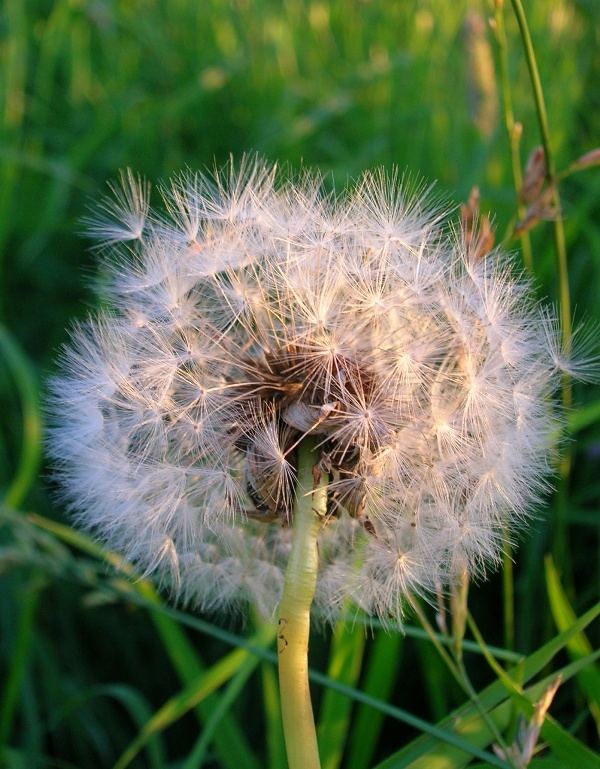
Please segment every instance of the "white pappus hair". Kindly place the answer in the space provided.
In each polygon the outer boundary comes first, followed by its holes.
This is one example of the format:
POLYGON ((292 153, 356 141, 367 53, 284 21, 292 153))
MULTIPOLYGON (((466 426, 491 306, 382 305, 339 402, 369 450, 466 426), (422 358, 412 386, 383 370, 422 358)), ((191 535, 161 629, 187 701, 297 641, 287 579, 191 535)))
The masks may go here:
POLYGON ((171 587, 183 599, 205 610, 239 609, 251 602, 262 614, 271 614, 279 601, 290 543, 295 485, 295 449, 307 432, 319 437, 321 467, 329 476, 328 505, 320 539, 320 569, 315 606, 329 618, 350 602, 382 618, 399 620, 406 591, 427 594, 465 568, 476 577, 498 562, 505 532, 516 532, 548 487, 549 453, 558 430, 552 396, 570 362, 562 352, 556 316, 536 301, 526 279, 516 276, 504 252, 477 259, 469 256, 460 236, 448 234, 425 192, 409 195, 395 174, 367 173, 343 196, 324 193, 321 177, 307 172, 296 180, 280 179, 276 168, 253 158, 212 175, 184 173, 163 189, 163 213, 149 207, 149 186, 127 171, 112 201, 104 201, 88 224, 108 264, 110 309, 75 327, 52 385, 49 447, 65 497, 79 524, 171 587))

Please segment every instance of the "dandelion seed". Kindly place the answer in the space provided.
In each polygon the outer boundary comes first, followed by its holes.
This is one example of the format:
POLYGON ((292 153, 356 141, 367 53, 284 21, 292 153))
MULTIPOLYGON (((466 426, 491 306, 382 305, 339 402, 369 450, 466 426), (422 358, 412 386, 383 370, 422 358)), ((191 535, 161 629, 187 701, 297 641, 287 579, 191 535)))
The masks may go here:
POLYGON ((272 614, 281 597, 289 554, 301 448, 309 438, 315 447, 316 472, 326 477, 326 503, 318 531, 320 558, 315 607, 330 620, 350 601, 385 620, 400 621, 406 593, 429 594, 465 573, 482 575, 499 561, 503 531, 517 531, 546 488, 556 419, 551 398, 564 371, 587 378, 596 376, 597 360, 564 351, 555 314, 535 301, 528 283, 513 275, 506 256, 498 251, 474 256, 465 238, 445 233, 440 208, 430 207, 428 190, 405 191, 397 174, 366 173, 345 197, 325 194, 318 174, 278 183, 276 167, 246 158, 237 171, 233 163, 211 177, 187 172, 162 189, 164 211, 150 212, 147 184, 126 171, 112 201, 103 203, 88 227, 106 250, 113 310, 75 328, 52 387, 53 426, 49 443, 63 491, 79 522, 201 610, 243 609, 250 603, 264 614, 272 614))
POLYGON ((103 247, 123 242, 137 240, 142 236, 149 210, 150 185, 128 169, 120 174, 120 185, 109 185, 114 197, 102 200, 99 205, 97 214, 84 219, 89 235, 93 237, 99 241, 98 246, 103 247))

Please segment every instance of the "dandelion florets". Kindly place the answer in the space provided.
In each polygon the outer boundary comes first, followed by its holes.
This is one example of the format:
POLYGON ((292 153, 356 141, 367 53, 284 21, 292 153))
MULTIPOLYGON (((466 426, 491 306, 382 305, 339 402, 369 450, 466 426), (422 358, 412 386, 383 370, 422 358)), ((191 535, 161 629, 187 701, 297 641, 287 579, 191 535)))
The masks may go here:
POLYGON ((428 593, 466 568, 479 576, 498 561, 506 532, 516 532, 547 487, 549 454, 558 424, 551 398, 568 361, 561 348, 555 314, 538 304, 527 281, 517 277, 503 252, 474 259, 458 235, 448 232, 426 193, 412 194, 382 172, 367 173, 343 197, 325 193, 320 176, 308 173, 296 180, 280 180, 275 167, 249 160, 211 176, 185 173, 163 189, 163 214, 150 210, 148 186, 127 172, 115 200, 103 203, 90 228, 107 255, 109 309, 76 327, 53 384, 51 448, 64 493, 80 524, 175 590, 182 598, 206 610, 254 606, 265 615, 273 612, 280 598, 291 537, 298 447, 308 434, 319 443, 318 465, 328 474, 328 500, 319 542, 320 564, 315 606, 329 618, 350 602, 383 618, 399 618, 406 592, 428 593))

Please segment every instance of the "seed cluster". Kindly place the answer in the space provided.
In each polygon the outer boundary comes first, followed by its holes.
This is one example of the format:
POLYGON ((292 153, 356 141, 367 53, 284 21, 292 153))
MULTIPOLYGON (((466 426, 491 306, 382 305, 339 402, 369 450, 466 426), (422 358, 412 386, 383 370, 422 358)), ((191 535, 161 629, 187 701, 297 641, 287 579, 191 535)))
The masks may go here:
POLYGON ((361 368, 358 362, 334 352, 326 368, 315 364, 308 337, 303 345, 298 342, 272 354, 264 350, 259 360, 248 359, 246 369, 253 370, 253 381, 266 383, 261 387, 242 385, 236 395, 239 399, 244 422, 256 423, 256 414, 261 413, 260 422, 271 422, 273 431, 277 434, 278 449, 292 471, 284 474, 265 448, 264 435, 247 432, 243 427, 236 445, 246 453, 245 459, 247 490, 257 510, 246 513, 258 520, 270 521, 278 519, 282 525, 291 524, 293 515, 295 460, 295 450, 307 434, 321 438, 319 457, 314 457, 318 468, 329 475, 331 479, 326 522, 344 512, 355 518, 362 517, 366 502, 366 481, 376 470, 381 447, 375 432, 369 429, 368 409, 374 397, 377 379, 368 368, 361 368), (362 403, 366 429, 357 431, 349 422, 348 403, 362 403))
POLYGON ((405 192, 396 175, 366 173, 344 197, 326 194, 318 175, 282 180, 274 167, 247 159, 237 171, 232 165, 212 176, 184 174, 163 190, 164 212, 150 211, 147 186, 129 173, 89 225, 104 251, 110 279, 105 289, 112 307, 74 329, 53 387, 51 448, 64 493, 80 523, 201 608, 243 607, 249 602, 269 615, 279 601, 289 546, 295 488, 295 451, 307 434, 319 439, 318 468, 329 476, 328 506, 319 543, 320 567, 316 606, 331 618, 350 600, 368 612, 399 619, 406 591, 428 592, 466 569, 477 576, 498 561, 504 537, 520 525, 547 485, 549 449, 557 428, 550 398, 569 363, 561 352, 555 315, 535 301, 528 283, 516 277, 504 253, 473 259, 459 237, 445 231, 422 191, 405 192))

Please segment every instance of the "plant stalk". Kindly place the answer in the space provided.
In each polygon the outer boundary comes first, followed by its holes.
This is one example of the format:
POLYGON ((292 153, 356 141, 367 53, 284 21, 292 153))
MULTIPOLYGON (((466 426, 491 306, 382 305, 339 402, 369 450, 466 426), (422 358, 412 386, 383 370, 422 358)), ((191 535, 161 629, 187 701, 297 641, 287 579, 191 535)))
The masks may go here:
MULTIPOLYGON (((546 161, 547 181, 553 188, 554 203, 559 213, 553 223, 553 227, 559 282, 560 306, 563 343, 565 353, 570 353, 572 337, 570 299, 566 246, 559 191, 556 182, 556 169, 550 139, 547 114, 542 86, 533 45, 524 9, 521 0, 510 0, 517 20, 531 82, 539 128, 546 161)), ((571 405, 571 385, 566 377, 563 386, 563 401, 567 410, 571 405)))
POLYGON ((298 447, 298 476, 294 512, 292 545, 285 577, 283 593, 279 608, 277 639, 282 718, 289 769, 321 769, 308 678, 308 647, 310 623, 310 609, 315 592, 318 566, 317 536, 322 524, 321 517, 325 515, 327 502, 327 476, 315 468, 318 457, 315 438, 306 437, 298 447))
MULTIPOLYGON (((526 207, 518 200, 523 181, 522 177, 520 153, 520 134, 514 116, 508 61, 508 48, 504 18, 504 11, 503 2, 496 1, 495 6, 495 34, 498 50, 500 80, 501 84, 503 109, 506 132, 510 149, 513 180, 517 199, 517 211, 520 221, 525 217, 526 207)), ((520 237, 524 265, 528 273, 533 275, 533 261, 531 240, 528 232, 524 232, 520 237)))
MULTIPOLYGON (((553 203, 558 213, 553 223, 554 242, 556 254, 556 266, 558 275, 562 345, 564 354, 569 356, 572 350, 572 335, 571 306, 566 243, 559 190, 557 181, 555 161, 551 145, 545 101, 534 48, 522 0, 511 0, 512 5, 519 29, 531 82, 540 133, 546 161, 546 181, 553 191, 553 203)), ((569 452, 565 451, 560 463, 560 484, 556 510, 554 545, 554 553, 558 562, 562 564, 566 577, 572 572, 570 551, 568 544, 567 507, 567 486, 571 468, 571 457, 569 452)), ((564 372, 562 380, 562 399, 564 410, 569 411, 573 403, 572 384, 570 376, 564 372)))

